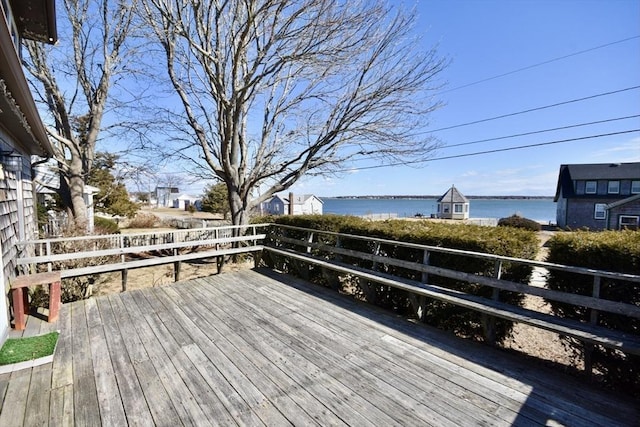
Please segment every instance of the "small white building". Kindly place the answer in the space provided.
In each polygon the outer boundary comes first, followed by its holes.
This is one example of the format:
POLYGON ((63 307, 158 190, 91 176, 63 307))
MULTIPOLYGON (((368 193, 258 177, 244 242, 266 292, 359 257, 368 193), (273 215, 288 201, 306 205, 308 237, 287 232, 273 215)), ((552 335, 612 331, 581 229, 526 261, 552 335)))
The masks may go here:
POLYGON ((174 207, 174 200, 180 195, 178 187, 165 187, 156 187, 155 192, 156 207, 174 207))
POLYGON ((186 194, 181 194, 173 199, 173 207, 182 210, 188 209, 187 208, 192 205, 197 208, 199 204, 200 199, 201 198, 186 194))
POLYGON ((296 195, 289 193, 289 197, 286 198, 282 196, 276 195, 264 205, 264 210, 266 214, 279 215, 287 215, 290 213, 289 206, 290 199, 293 198, 293 215, 300 215, 315 214, 322 215, 323 211, 323 201, 319 198, 312 194, 296 195))
POLYGON ((453 185, 446 193, 437 200, 437 217, 443 219, 458 219, 463 220, 469 218, 469 200, 453 185))

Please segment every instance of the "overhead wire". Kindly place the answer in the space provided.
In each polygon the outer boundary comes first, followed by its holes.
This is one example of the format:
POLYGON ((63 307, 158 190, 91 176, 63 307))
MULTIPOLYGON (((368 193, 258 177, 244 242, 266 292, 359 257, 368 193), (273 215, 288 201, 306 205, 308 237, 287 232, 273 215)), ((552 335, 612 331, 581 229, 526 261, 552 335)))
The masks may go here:
POLYGON ((564 126, 528 132, 484 139, 461 143, 452 144, 448 144, 440 148, 443 149, 471 145, 481 143, 501 140, 519 137, 545 133, 562 130, 570 129, 574 128, 606 123, 640 117, 640 113, 635 115, 632 115, 607 119, 564 126))
POLYGON ((491 77, 486 78, 473 82, 459 86, 439 92, 439 94, 443 94, 476 85, 482 83, 500 78, 524 71, 544 65, 579 55, 621 43, 640 38, 640 35, 630 37, 608 43, 590 48, 575 52, 538 63, 527 66, 491 77))
POLYGON ((578 102, 580 102, 604 96, 640 89, 640 85, 629 87, 622 89, 600 93, 584 97, 578 98, 538 107, 492 117, 459 124, 428 131, 428 133, 433 133, 472 125, 486 122, 514 116, 542 110, 578 102))
POLYGON ((438 157, 428 159, 412 161, 407 161, 387 164, 358 167, 337 171, 340 172, 348 172, 382 168, 415 164, 421 164, 440 160, 444 160, 467 157, 517 150, 521 149, 565 143, 605 137, 631 133, 640 132, 640 128, 621 131, 586 136, 573 138, 536 143, 509 147, 489 150, 438 157))

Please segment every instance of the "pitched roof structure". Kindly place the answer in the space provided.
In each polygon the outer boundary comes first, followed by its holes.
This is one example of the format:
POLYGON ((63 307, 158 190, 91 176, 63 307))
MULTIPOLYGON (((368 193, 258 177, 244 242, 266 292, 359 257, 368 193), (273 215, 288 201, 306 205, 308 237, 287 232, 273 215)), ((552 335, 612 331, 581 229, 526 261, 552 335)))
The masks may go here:
POLYGON ((640 162, 634 163, 615 163, 593 164, 564 164, 560 166, 560 170, 554 202, 558 200, 561 190, 564 197, 570 196, 574 196, 573 181, 580 180, 612 180, 635 179, 640 178, 640 162))
POLYGON ((446 193, 437 200, 437 202, 460 203, 469 203, 469 201, 459 190, 452 186, 446 193))

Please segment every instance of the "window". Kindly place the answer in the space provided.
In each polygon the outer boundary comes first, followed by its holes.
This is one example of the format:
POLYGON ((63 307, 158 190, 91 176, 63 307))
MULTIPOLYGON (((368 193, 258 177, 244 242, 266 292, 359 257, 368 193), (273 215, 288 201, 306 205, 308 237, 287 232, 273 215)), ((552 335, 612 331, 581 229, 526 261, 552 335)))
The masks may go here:
POLYGON ((443 213, 449 213, 450 209, 450 205, 448 204, 444 204, 443 207, 443 213))
POLYGON ((457 213, 463 213, 463 204, 454 204, 454 212, 457 213))
POLYGON ((594 219, 606 219, 606 204, 597 203, 595 204, 594 215, 594 219))
POLYGON ((638 230, 639 226, 639 221, 640 217, 636 216, 626 216, 622 215, 621 217, 620 215, 619 225, 619 229, 629 229, 638 230))
POLYGON ((586 181, 585 188, 585 194, 596 194, 597 192, 597 181, 586 181))
POLYGON ((640 194, 640 181, 632 181, 631 186, 631 193, 634 194, 640 194))
POLYGON ((618 181, 609 181, 608 184, 608 193, 611 194, 618 194, 619 192, 620 186, 620 182, 618 181))

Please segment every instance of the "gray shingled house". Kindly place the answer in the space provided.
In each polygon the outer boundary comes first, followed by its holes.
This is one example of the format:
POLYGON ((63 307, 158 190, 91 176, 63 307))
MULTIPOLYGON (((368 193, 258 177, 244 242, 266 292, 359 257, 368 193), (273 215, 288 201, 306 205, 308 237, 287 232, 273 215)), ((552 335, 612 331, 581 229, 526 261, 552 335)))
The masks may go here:
POLYGON ((640 216, 640 163, 614 163, 612 164, 583 164, 561 165, 559 175, 556 193, 554 200, 557 204, 556 220, 559 227, 575 229, 583 227, 593 230, 614 230, 626 228, 638 229, 640 216))
POLYGON ((469 218, 469 200, 457 189, 453 186, 443 195, 437 200, 437 217, 443 219, 459 219, 461 220, 469 218))
POLYGON ((53 150, 42 122, 23 71, 21 62, 20 43, 21 37, 48 43, 55 43, 57 37, 55 23, 55 0, 30 1, 25 0, 2 1, 0 4, 2 15, 0 19, 0 252, 2 256, 2 265, 0 269, 0 281, 4 293, 0 300, 0 345, 6 337, 9 327, 8 306, 6 297, 10 280, 16 276, 16 259, 18 255, 17 241, 32 239, 37 236, 35 201, 31 156, 51 157, 53 150))

